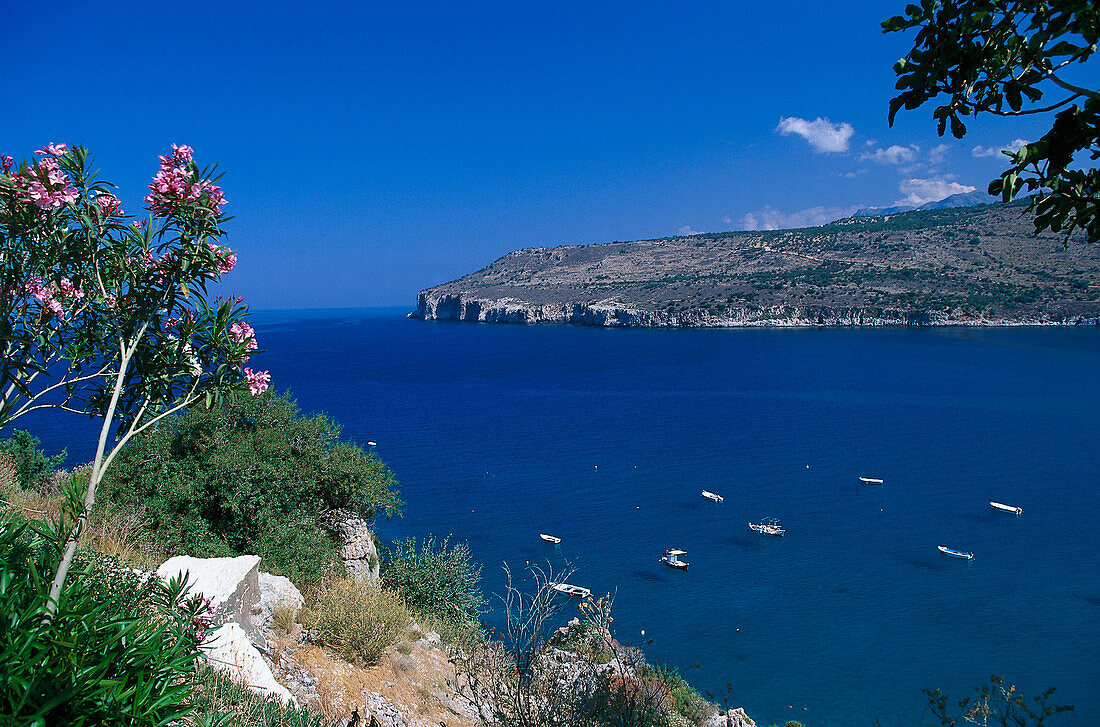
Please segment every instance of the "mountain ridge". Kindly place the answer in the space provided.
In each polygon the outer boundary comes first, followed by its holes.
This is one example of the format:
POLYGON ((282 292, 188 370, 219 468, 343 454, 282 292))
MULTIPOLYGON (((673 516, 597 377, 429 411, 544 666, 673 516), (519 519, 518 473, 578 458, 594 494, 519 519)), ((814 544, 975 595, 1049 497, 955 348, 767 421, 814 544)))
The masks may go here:
POLYGON ((820 227, 759 232, 739 231, 598 244, 527 248, 510 252, 479 271, 420 292, 412 319, 521 323, 553 322, 603 326, 708 327, 767 325, 883 325, 1096 324, 1100 321, 1100 249, 1048 233, 1036 235, 1024 203, 994 204, 846 218, 820 227))

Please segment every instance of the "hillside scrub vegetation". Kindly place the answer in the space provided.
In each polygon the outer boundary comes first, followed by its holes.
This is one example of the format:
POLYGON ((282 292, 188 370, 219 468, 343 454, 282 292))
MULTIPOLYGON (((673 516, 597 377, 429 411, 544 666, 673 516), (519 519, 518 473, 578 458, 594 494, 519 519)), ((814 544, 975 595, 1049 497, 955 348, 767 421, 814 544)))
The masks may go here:
POLYGON ((300 582, 312 582, 341 569, 337 542, 318 524, 321 514, 339 508, 353 510, 369 519, 377 514, 394 515, 401 507, 393 475, 380 460, 355 445, 340 441, 340 427, 323 415, 303 416, 289 394, 234 397, 211 409, 194 409, 183 416, 166 420, 130 442, 103 483, 107 509, 124 512, 144 510, 148 526, 161 542, 171 543, 176 551, 198 557, 234 556, 247 553, 262 556, 266 568, 300 582))
POLYGON ((382 580, 389 587, 401 593, 411 607, 441 622, 446 629, 455 630, 472 623, 476 625, 487 604, 480 588, 481 566, 473 562, 468 545, 463 542, 450 543, 450 536, 439 541, 430 535, 419 543, 413 538, 395 543, 386 553, 381 571, 382 580))

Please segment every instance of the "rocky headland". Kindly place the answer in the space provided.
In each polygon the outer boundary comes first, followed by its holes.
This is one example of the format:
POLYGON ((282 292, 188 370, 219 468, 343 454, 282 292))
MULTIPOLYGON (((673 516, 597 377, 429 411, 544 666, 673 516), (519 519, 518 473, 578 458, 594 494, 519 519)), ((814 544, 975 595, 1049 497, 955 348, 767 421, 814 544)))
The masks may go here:
POLYGON ((496 323, 562 323, 615 327, 1057 325, 1100 324, 1100 248, 1050 232, 1037 235, 1023 204, 987 204, 975 206, 848 218, 821 227, 760 232, 711 233, 632 242, 529 248, 512 252, 473 274, 420 292, 411 318, 496 323))

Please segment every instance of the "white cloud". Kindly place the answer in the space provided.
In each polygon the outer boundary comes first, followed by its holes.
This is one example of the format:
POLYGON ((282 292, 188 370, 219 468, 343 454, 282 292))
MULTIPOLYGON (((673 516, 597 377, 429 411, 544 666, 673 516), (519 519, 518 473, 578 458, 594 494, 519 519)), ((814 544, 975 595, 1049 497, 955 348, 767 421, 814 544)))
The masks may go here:
POLYGON ((723 219, 724 223, 728 225, 732 225, 733 221, 731 217, 728 215, 723 217, 723 219))
POLYGON ((931 150, 928 155, 928 162, 933 165, 939 164, 943 161, 947 151, 949 151, 951 147, 947 144, 940 144, 931 150))
POLYGON ((938 201, 955 194, 971 192, 975 191, 976 187, 962 184, 942 178, 936 178, 924 179, 912 178, 899 182, 899 190, 906 195, 903 199, 896 201, 895 205, 904 205, 919 206, 929 202, 938 201))
POLYGON ((849 143, 855 129, 851 124, 844 122, 834 124, 827 118, 819 117, 813 121, 809 121, 796 117, 782 117, 776 128, 777 132, 783 135, 795 134, 805 139, 817 153, 836 152, 846 152, 849 148, 849 143))
POLYGON ((993 157, 1000 156, 1003 151, 1016 152, 1029 141, 1018 138, 1007 144, 1000 147, 983 147, 977 144, 972 150, 973 157, 993 157))
POLYGON ((861 161, 868 160, 873 161, 879 164, 885 164, 898 165, 915 161, 920 150, 919 146, 914 144, 907 147, 896 145, 892 145, 884 149, 878 148, 871 152, 862 153, 859 158, 861 161))
POLYGON ((768 205, 762 209, 744 215, 740 222, 740 229, 751 230, 770 230, 817 226, 849 216, 857 210, 859 206, 845 207, 832 207, 818 206, 798 211, 787 213, 776 209, 768 205))
POLYGON ((678 233, 687 236, 701 234, 699 231, 693 230, 690 225, 685 225, 678 228, 678 233))

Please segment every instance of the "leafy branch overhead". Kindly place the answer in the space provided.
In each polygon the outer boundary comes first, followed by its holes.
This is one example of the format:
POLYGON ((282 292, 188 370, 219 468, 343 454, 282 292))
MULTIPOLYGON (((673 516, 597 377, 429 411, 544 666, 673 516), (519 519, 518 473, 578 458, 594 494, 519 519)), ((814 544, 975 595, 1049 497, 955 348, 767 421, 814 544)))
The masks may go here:
POLYGON ((895 16, 881 23, 885 33, 918 29, 913 49, 894 66, 899 94, 890 101, 889 120, 892 126, 899 109, 913 110, 940 96, 949 97, 933 111, 941 137, 949 127, 954 138, 962 138, 968 129, 963 119, 983 112, 1006 117, 1054 113, 1051 129, 1038 140, 1006 154, 1013 164, 989 185, 989 192, 1008 202, 1023 191, 1033 194, 1030 210, 1036 211, 1036 229, 1066 233, 1066 240, 1077 228, 1084 231, 1089 242, 1100 241, 1100 171, 1088 164, 1100 158, 1100 91, 1081 85, 1082 67, 1096 52, 1100 31, 1100 7, 1089 0, 945 0, 923 0, 920 5, 908 5, 904 16, 895 16))

